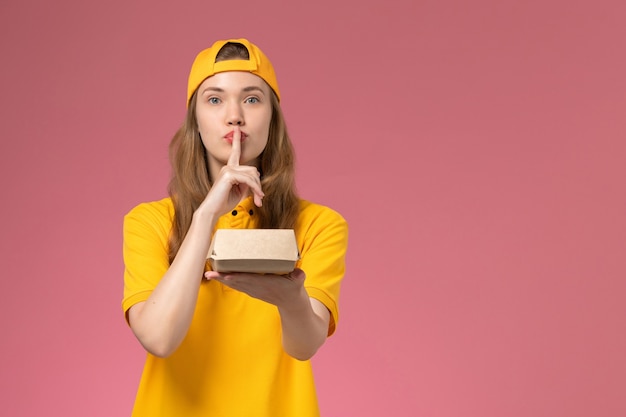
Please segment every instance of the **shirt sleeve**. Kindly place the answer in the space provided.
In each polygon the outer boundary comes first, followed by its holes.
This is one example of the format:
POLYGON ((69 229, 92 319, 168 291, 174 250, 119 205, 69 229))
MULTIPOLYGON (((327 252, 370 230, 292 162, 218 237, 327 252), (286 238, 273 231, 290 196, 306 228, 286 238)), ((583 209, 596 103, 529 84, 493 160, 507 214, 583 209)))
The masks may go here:
POLYGON ((297 226, 300 230, 301 237, 299 244, 301 253, 298 265, 306 274, 305 287, 310 297, 317 299, 327 307, 331 314, 328 335, 332 335, 335 331, 339 316, 338 302, 341 282, 344 276, 346 266, 345 262, 348 240, 348 225, 344 218, 338 213, 326 207, 313 205, 304 209, 297 226))
POLYGON ((171 226, 171 217, 167 205, 162 202, 141 204, 133 209, 124 217, 123 236, 124 280, 124 294, 122 304, 122 308, 127 320, 128 309, 137 303, 146 301, 162 277, 169 268, 168 251, 168 239, 171 226))

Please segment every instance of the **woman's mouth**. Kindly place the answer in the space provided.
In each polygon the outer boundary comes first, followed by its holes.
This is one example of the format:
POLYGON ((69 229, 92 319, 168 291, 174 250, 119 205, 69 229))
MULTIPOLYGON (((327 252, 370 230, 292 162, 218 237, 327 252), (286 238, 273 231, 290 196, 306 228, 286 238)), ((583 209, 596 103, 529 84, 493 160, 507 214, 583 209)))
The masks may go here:
MULTIPOLYGON (((224 138, 225 140, 232 144, 233 139, 234 135, 234 131, 232 131, 225 135, 224 138)), ((242 132, 241 131, 240 141, 243 142, 246 140, 248 135, 246 133, 242 132)))

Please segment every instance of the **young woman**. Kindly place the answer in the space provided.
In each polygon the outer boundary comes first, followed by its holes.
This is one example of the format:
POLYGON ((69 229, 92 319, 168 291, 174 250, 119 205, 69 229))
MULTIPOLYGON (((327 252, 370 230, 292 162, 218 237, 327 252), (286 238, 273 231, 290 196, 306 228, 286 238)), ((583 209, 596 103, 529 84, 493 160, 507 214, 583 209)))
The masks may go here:
POLYGON ((306 417, 319 415, 310 359, 334 331, 338 318, 338 300, 340 284, 344 274, 348 231, 346 221, 332 209, 297 198, 294 183, 294 155, 279 103, 280 94, 273 66, 260 49, 244 38, 216 42, 196 57, 189 76, 186 119, 169 146, 173 172, 167 199, 135 206, 124 218, 124 258, 125 264, 123 310, 133 332, 148 353, 133 412, 133 416, 205 416, 306 417), (300 254, 296 269, 288 275, 222 273, 212 272, 206 259, 212 235, 217 228, 294 228, 300 254))

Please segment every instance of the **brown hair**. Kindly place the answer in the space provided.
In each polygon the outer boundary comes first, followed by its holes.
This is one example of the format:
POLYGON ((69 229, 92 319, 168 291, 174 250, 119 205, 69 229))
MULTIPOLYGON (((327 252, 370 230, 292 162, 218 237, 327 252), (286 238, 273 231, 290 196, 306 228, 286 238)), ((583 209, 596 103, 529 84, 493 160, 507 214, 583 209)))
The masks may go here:
MULTIPOLYGON (((199 134, 195 110, 197 97, 195 92, 190 100, 184 123, 174 136, 170 144, 170 160, 172 167, 172 175, 169 185, 169 194, 174 204, 174 215, 172 228, 169 240, 169 262, 172 263, 186 235, 191 223, 193 214, 208 194, 213 181, 209 172, 207 155, 199 134)), ((271 229, 282 228, 293 228, 299 213, 299 200, 295 186, 295 159, 293 147, 288 135, 285 120, 277 97, 271 89, 272 116, 270 124, 268 142, 260 157, 261 182, 264 194, 263 206, 254 210, 259 219, 258 227, 271 229)), ((248 50, 241 44, 227 43, 217 55, 216 61, 232 59, 249 59, 248 50)))

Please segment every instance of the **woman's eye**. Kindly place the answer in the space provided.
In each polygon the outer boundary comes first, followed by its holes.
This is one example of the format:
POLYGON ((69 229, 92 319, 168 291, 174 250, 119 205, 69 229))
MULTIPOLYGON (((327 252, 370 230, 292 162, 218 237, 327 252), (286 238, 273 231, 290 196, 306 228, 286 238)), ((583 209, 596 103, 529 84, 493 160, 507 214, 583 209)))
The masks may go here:
POLYGON ((219 98, 215 97, 210 97, 208 100, 209 103, 212 104, 219 104, 220 102, 219 98))
POLYGON ((256 97, 250 97, 246 99, 247 104, 248 103, 250 103, 254 104, 259 102, 259 99, 256 97))

